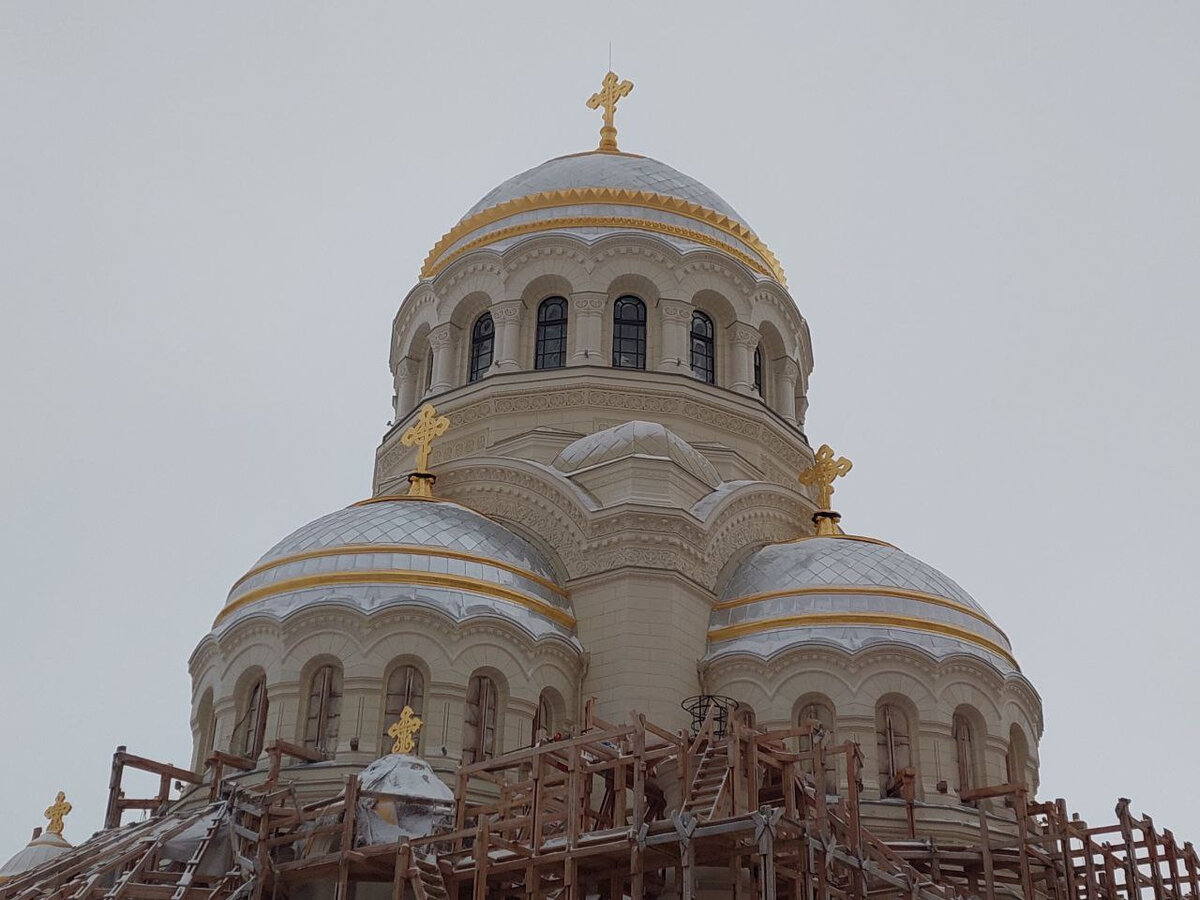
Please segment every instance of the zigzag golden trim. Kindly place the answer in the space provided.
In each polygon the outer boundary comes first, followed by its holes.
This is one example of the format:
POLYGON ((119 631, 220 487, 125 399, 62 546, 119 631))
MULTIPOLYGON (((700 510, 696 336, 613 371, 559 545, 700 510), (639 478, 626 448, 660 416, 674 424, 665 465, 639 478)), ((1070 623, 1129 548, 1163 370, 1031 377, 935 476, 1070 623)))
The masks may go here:
MULTIPOLYGON (((696 203, 656 192, 610 187, 586 187, 541 192, 512 199, 488 208, 459 222, 436 243, 424 261, 420 275, 423 279, 433 277, 467 249, 478 244, 474 241, 443 258, 449 247, 474 231, 511 216, 531 211, 585 204, 606 204, 639 207, 663 211, 707 224, 752 248, 766 262, 753 265, 756 271, 773 278, 786 288, 786 278, 778 259, 751 229, 730 217, 696 203)), ((663 223, 629 217, 627 221, 639 227, 658 231, 663 223)), ((698 242, 724 250, 732 249, 706 235, 707 240, 698 242)), ((567 220, 551 220, 562 228, 561 222, 567 220)), ((488 236, 490 240, 500 239, 494 236, 502 231, 488 236)), ((543 222, 536 231, 552 223, 543 222)))

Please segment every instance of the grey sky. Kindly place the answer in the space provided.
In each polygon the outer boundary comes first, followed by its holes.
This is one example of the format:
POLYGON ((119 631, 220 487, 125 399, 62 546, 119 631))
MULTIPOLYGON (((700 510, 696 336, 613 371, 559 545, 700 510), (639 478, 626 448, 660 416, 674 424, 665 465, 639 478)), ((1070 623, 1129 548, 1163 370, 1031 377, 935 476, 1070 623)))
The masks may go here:
POLYGON ((812 331, 816 360, 807 433, 856 461, 837 496, 849 530, 886 538, 958 579, 1004 627, 1045 704, 1041 796, 1065 796, 1093 822, 1107 821, 1119 794, 1185 839, 1200 840, 1193 774, 1200 724, 1197 701, 1197 406, 1200 269, 1200 5, 1193 3, 568 4, 34 3, 0 4, 0 424, 0 573, 3 797, 0 860, 20 847, 59 788, 76 804, 66 835, 77 842, 99 826, 113 747, 186 765, 189 757, 187 659, 233 583, 271 543, 310 519, 368 495, 374 448, 390 415, 389 322, 432 243, 494 184, 549 157, 594 146, 600 122, 583 104, 605 73, 610 38, 617 71, 637 84, 617 115, 622 148, 655 156, 718 189, 779 255, 812 331))

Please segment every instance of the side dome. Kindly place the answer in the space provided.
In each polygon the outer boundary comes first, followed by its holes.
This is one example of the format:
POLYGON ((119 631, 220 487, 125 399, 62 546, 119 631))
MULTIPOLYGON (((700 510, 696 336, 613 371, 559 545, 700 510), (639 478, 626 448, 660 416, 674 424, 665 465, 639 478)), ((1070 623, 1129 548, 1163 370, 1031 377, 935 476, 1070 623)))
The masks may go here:
POLYGON ((568 475, 615 460, 633 456, 664 459, 669 459, 712 489, 721 483, 720 476, 713 465, 691 445, 661 424, 635 420, 591 434, 577 440, 562 450, 552 463, 553 467, 568 475))
POLYGON ((767 658, 804 644, 829 644, 852 653, 874 645, 897 644, 912 647, 939 661, 965 654, 983 660, 1005 675, 1020 671, 1006 635, 958 584, 932 567, 887 543, 857 536, 840 535, 808 538, 766 546, 752 555, 737 568, 710 619, 708 660, 743 651, 767 658))
POLYGON ((652 158, 622 152, 594 151, 554 158, 509 179, 485 195, 439 240, 423 263, 421 278, 432 278, 461 255, 484 246, 502 251, 534 233, 565 232, 593 241, 613 233, 634 231, 654 234, 683 252, 703 248, 715 249, 735 257, 761 277, 787 284, 778 260, 731 205, 706 185, 652 158))
POLYGON ((475 617, 501 617, 514 623, 536 638, 554 634, 575 643, 573 612, 565 590, 556 583, 554 569, 534 547, 493 520, 453 502, 404 496, 369 499, 315 520, 277 543, 234 585, 214 626, 218 632, 245 618, 264 615, 280 619, 316 604, 341 604, 369 613, 398 605, 421 605, 442 611, 459 623, 475 617))

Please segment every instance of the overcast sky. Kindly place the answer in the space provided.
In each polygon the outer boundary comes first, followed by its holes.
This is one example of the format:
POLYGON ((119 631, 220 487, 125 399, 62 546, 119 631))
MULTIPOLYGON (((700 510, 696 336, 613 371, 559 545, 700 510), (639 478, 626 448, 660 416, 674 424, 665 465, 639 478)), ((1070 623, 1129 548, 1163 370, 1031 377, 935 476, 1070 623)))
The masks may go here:
POLYGON ((782 260, 816 349, 807 433, 856 461, 837 494, 848 530, 883 537, 949 573, 997 618, 1045 703, 1041 796, 1064 796, 1093 823, 1109 821, 1118 795, 1184 839, 1200 840, 1195 770, 1200 733, 1197 687, 1197 404, 1200 271, 1200 3, 505 4, 54 2, 0 3, 0 522, 1 860, 22 845, 59 788, 76 804, 66 835, 79 842, 100 825, 114 746, 187 766, 190 758, 188 656, 222 605, 229 587, 267 547, 299 525, 369 494, 374 449, 390 416, 389 323, 433 242, 494 184, 549 157, 594 147, 600 122, 584 105, 609 63, 637 86, 618 113, 622 149, 650 154, 713 186, 745 217, 782 260))

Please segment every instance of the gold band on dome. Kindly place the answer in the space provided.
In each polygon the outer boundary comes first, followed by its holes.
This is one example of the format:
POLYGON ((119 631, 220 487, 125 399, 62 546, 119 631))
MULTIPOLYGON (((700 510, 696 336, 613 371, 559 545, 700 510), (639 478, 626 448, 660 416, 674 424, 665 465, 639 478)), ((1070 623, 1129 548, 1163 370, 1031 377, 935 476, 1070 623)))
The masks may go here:
POLYGON ((708 639, 713 642, 719 642, 775 630, 797 627, 860 626, 893 627, 954 638, 978 646, 1003 658, 1020 672, 1020 667, 1010 652, 998 644, 964 629, 951 625, 908 616, 873 613, 806 613, 741 624, 713 628, 708 631, 708 639))
POLYGON ((721 601, 713 605, 712 610, 724 610, 764 601, 799 595, 839 594, 881 596, 912 600, 942 607, 966 614, 993 629, 1008 640, 1008 636, 985 614, 957 601, 935 595, 913 590, 871 585, 840 585, 818 585, 766 592, 721 601))
MULTIPOLYGON (((383 553, 395 554, 400 553, 418 556, 433 556, 477 563, 501 569, 539 584, 557 595, 566 598, 567 592, 553 582, 533 572, 511 564, 463 551, 417 545, 391 544, 347 544, 306 551, 278 558, 253 568, 235 583, 231 589, 231 595, 244 582, 256 575, 284 565, 305 560, 332 556, 383 553)), ((413 499, 406 496, 402 499, 413 499)))
POLYGON ((684 238, 729 253, 761 274, 773 278, 786 288, 786 278, 778 259, 751 229, 734 219, 700 204, 656 192, 613 187, 586 187, 540 192, 509 200, 483 210, 459 222, 436 243, 424 261, 420 274, 423 279, 432 278, 461 255, 487 243, 537 231, 576 227, 630 227, 684 238), (449 248, 470 234, 488 225, 519 214, 540 210, 592 204, 628 206, 657 210, 706 224, 751 248, 762 261, 706 233, 638 217, 575 216, 524 223, 506 227, 477 238, 450 252, 449 248))
POLYGON ((542 600, 490 582, 465 576, 407 570, 390 569, 347 572, 333 572, 287 579, 248 592, 237 600, 226 605, 214 620, 214 627, 236 610, 270 596, 318 587, 363 584, 403 584, 430 587, 439 587, 468 591, 522 606, 568 628, 574 628, 576 621, 572 615, 542 600))

